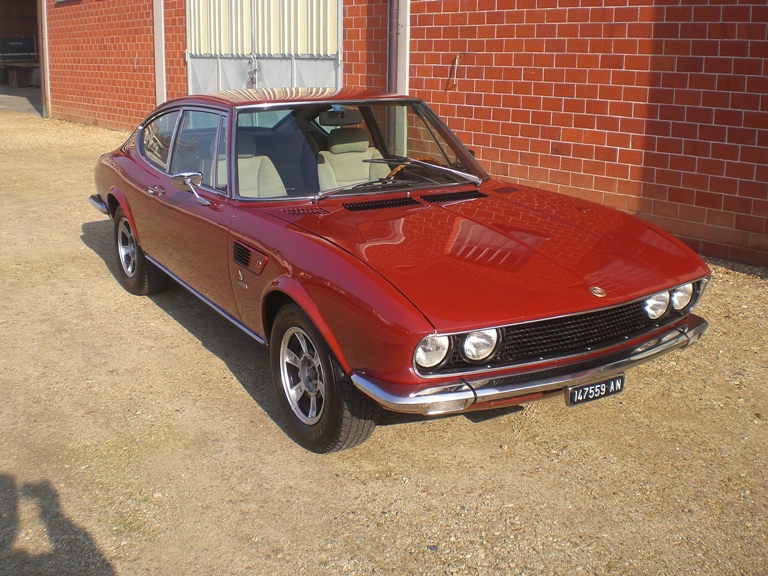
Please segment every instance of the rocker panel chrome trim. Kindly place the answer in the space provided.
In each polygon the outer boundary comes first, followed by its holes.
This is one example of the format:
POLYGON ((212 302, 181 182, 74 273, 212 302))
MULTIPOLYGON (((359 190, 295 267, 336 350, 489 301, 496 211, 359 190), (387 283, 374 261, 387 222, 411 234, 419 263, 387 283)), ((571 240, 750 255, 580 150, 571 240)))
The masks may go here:
POLYGON ((195 296, 237 327, 261 344, 266 345, 266 340, 252 331, 228 313, 219 307, 210 300, 195 290, 190 286, 151 257, 146 254, 146 258, 154 265, 186 289, 195 296))

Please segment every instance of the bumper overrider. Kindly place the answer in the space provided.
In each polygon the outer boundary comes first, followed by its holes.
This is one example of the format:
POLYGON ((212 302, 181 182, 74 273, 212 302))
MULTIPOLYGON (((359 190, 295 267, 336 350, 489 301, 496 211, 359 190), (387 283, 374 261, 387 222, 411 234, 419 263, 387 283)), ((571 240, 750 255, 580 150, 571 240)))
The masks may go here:
POLYGON ((534 370, 499 376, 486 376, 481 379, 475 375, 470 379, 458 379, 452 383, 435 386, 405 395, 395 387, 378 382, 361 373, 352 373, 351 380, 358 389, 386 409, 397 412, 421 414, 442 414, 490 408, 523 402, 561 391, 567 386, 596 383, 620 374, 626 370, 679 348, 684 348, 698 341, 708 328, 708 323, 701 317, 691 314, 676 324, 644 338, 633 345, 616 352, 607 351, 597 357, 585 361, 579 358, 553 369, 538 367, 534 370))

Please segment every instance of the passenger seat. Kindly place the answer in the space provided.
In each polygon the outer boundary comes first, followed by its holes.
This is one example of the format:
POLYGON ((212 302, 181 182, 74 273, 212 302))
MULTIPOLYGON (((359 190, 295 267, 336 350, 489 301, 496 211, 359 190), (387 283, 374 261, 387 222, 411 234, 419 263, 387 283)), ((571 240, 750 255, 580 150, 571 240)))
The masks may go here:
POLYGON ((331 131, 328 140, 328 151, 320 151, 318 157, 318 175, 320 190, 325 190, 386 177, 390 170, 386 164, 370 163, 363 160, 383 158, 377 149, 369 146, 368 136, 364 129, 356 127, 345 127, 331 131))

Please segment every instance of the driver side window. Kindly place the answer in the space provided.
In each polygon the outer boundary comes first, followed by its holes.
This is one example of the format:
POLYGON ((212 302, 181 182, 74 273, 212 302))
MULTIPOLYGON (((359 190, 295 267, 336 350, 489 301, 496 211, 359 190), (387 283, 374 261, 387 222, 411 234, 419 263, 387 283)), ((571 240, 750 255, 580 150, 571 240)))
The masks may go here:
POLYGON ((168 164, 168 156, 174 131, 179 113, 177 110, 156 118, 145 127, 143 137, 142 144, 144 155, 147 160, 162 170, 167 172, 168 164))
POLYGON ((217 148, 219 141, 218 134, 221 116, 216 113, 194 110, 187 110, 183 112, 174 146, 170 169, 171 174, 186 172, 199 172, 203 175, 202 184, 207 187, 213 188, 216 177, 215 172, 219 166, 217 148))

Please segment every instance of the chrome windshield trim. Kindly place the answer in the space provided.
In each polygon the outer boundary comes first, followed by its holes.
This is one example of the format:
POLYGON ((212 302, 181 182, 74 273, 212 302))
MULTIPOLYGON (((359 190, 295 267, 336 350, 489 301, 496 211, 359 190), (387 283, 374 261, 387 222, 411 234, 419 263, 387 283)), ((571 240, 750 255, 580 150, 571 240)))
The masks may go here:
POLYGON ((642 342, 618 357, 614 354, 606 363, 593 368, 552 377, 536 378, 536 372, 531 373, 531 380, 523 383, 504 384, 504 376, 496 377, 486 375, 483 379, 457 381, 408 394, 393 393, 391 388, 360 373, 353 373, 351 377, 353 384, 362 392, 386 409, 397 412, 422 414, 462 412, 474 404, 503 401, 538 393, 553 392, 575 383, 588 383, 603 380, 676 349, 686 347, 697 342, 708 328, 707 320, 695 315, 690 315, 679 325, 642 342), (446 406, 455 406, 451 409, 438 409, 446 406), (500 381, 494 386, 494 380, 500 381))

